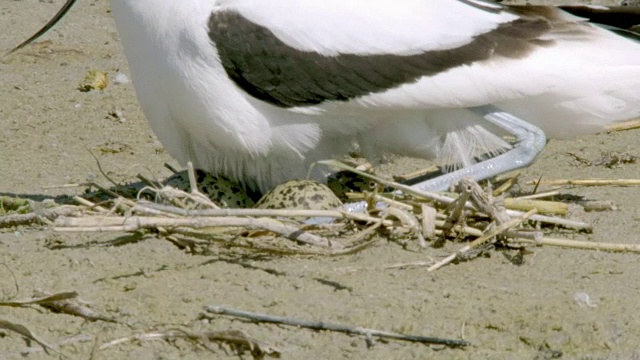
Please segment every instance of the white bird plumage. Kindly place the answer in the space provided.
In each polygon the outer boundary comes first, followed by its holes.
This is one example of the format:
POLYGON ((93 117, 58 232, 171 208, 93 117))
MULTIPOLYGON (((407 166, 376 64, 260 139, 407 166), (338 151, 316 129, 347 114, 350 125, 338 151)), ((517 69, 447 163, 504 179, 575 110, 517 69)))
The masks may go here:
MULTIPOLYGON (((492 104, 539 127, 549 136, 558 137, 602 130, 608 124, 640 116, 640 43, 587 23, 582 19, 551 8, 538 8, 538 13, 514 12, 500 5, 479 0, 308 0, 111 0, 112 10, 125 51, 141 106, 152 128, 169 153, 183 163, 190 161, 197 167, 255 185, 264 190, 289 179, 305 177, 312 162, 345 154, 356 139, 367 156, 387 151, 470 166, 480 155, 497 153, 509 147, 495 127, 467 108, 492 104), (367 56, 388 54, 405 55, 460 48, 505 25, 529 17, 549 27, 534 40, 541 44, 525 54, 514 56, 493 56, 477 61, 468 61, 387 89, 375 91, 346 100, 323 101, 302 106, 278 106, 251 95, 229 77, 221 59, 221 51, 209 35, 209 23, 213 13, 232 12, 269 31, 280 41, 293 49, 329 57, 347 54, 367 56)), ((236 43, 239 48, 246 47, 247 56, 261 56, 244 43, 236 43)))

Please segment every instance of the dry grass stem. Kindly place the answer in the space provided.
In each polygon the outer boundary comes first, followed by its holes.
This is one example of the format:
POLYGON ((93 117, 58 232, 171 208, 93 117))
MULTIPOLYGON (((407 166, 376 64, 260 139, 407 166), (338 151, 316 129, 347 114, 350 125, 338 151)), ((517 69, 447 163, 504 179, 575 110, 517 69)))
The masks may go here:
POLYGON ((575 204, 581 206, 586 212, 595 211, 599 212, 602 211, 612 211, 617 209, 617 205, 613 201, 607 200, 592 200, 590 201, 576 201, 575 204))
POLYGON ((521 171, 513 172, 498 176, 494 179, 495 183, 503 183, 493 191, 493 196, 496 197, 501 195, 505 193, 515 185, 516 185, 520 176, 522 172, 521 171))
POLYGON ((594 242, 571 240, 567 239, 545 238, 547 237, 536 240, 517 238, 511 239, 510 242, 528 244, 554 246, 577 249, 594 250, 616 252, 625 252, 640 253, 640 245, 636 244, 609 243, 603 242, 594 242))
POLYGON ((420 224, 417 218, 412 214, 405 210, 398 208, 390 207, 384 210, 385 213, 396 218, 404 225, 418 238, 419 244, 422 248, 426 248, 427 244, 423 236, 420 224))
MULTIPOLYGON (((390 206, 396 207, 408 211, 413 211, 413 206, 398 200, 378 194, 373 195, 373 199, 375 202, 379 202, 384 203, 390 206)), ((390 195, 395 196, 395 193, 390 195)))
MULTIPOLYGON (((535 214, 530 217, 530 220, 538 222, 542 224, 549 225, 559 226, 564 228, 577 230, 590 232, 592 229, 592 225, 588 223, 581 221, 568 219, 557 217, 549 216, 545 215, 535 214)), ((513 210, 506 209, 506 212, 508 215, 514 217, 521 216, 524 212, 513 210)))
POLYGON ((411 195, 444 204, 448 204, 454 201, 455 199, 436 193, 420 191, 415 189, 410 186, 387 180, 377 177, 365 172, 359 171, 338 161, 332 160, 326 160, 324 161, 320 161, 320 163, 343 170, 350 171, 361 176, 372 180, 384 186, 399 190, 406 194, 411 195))
POLYGON ((367 272, 379 271, 394 270, 402 270, 427 267, 433 265, 435 261, 431 259, 428 261, 418 261, 406 263, 400 263, 396 264, 377 267, 345 267, 336 269, 337 272, 344 273, 367 272))
MULTIPOLYGON (((70 345, 75 345, 81 343, 95 341, 95 339, 93 336, 85 334, 81 334, 79 335, 73 336, 59 341, 51 345, 55 348, 59 348, 70 345)), ((26 357, 31 354, 46 352, 45 348, 39 347, 31 346, 22 350, 18 353, 14 354, 14 356, 9 355, 8 358, 26 357)))
POLYGON ((512 229, 528 219, 532 215, 536 213, 536 209, 533 209, 517 218, 514 218, 491 229, 485 234, 470 243, 462 248, 457 252, 449 256, 428 268, 428 271, 434 271, 448 264, 465 253, 480 246, 494 238, 494 237, 503 233, 507 230, 512 229))
POLYGON ((26 326, 0 318, 0 329, 4 329, 9 331, 14 332, 36 343, 41 346, 44 351, 49 355, 49 350, 56 352, 60 354, 54 347, 41 340, 32 333, 26 326))
POLYGON ((529 195, 516 197, 514 199, 520 200, 523 199, 527 199, 531 200, 547 198, 560 195, 560 191, 554 190, 553 191, 541 192, 529 195))
POLYGON ((44 209, 24 214, 11 214, 0 216, 0 228, 7 227, 21 226, 39 224, 46 224, 56 219, 61 216, 78 216, 82 213, 82 209, 78 207, 70 205, 63 205, 57 207, 44 209))
POLYGON ((504 206, 509 209, 521 211, 528 211, 534 208, 540 213, 547 214, 564 215, 568 214, 569 210, 569 205, 563 202, 551 201, 536 200, 528 199, 523 199, 505 198, 504 201, 504 206))
POLYGON ((83 206, 85 206, 93 210, 106 213, 111 212, 107 209, 88 200, 79 196, 74 196, 73 199, 79 204, 83 206))
POLYGON ((433 165, 426 168, 422 169, 406 174, 394 176, 395 181, 405 181, 417 178, 428 175, 428 174, 440 171, 440 167, 435 165, 433 165))
MULTIPOLYGON (((234 216, 239 217, 243 216, 262 217, 321 217, 368 222, 376 222, 380 220, 379 218, 360 213, 355 213, 338 210, 315 210, 293 209, 214 209, 192 210, 184 209, 172 206, 163 205, 144 201, 140 201, 134 209, 137 213, 150 215, 169 214, 173 214, 188 217, 223 217, 234 216)), ((392 225, 388 221, 386 225, 392 225)))
POLYGON ((189 227, 199 229, 211 227, 241 227, 254 230, 267 230, 278 234, 295 241, 310 245, 331 248, 340 248, 340 245, 322 237, 303 231, 294 226, 287 225, 274 219, 262 218, 220 217, 222 218, 209 217, 187 218, 143 217, 138 216, 126 217, 106 217, 94 216, 81 218, 59 217, 54 224, 54 231, 65 232, 98 232, 121 231, 131 232, 143 229, 189 227))
POLYGON ((10 301, 6 301, 0 302, 0 306, 16 307, 20 307, 28 305, 44 305, 53 303, 59 301, 63 301, 73 299, 77 297, 79 293, 75 292, 65 292, 54 294, 38 294, 36 298, 24 300, 10 301))
POLYGON ((240 310, 219 306, 205 306, 205 311, 212 314, 221 315, 225 315, 247 319, 258 322, 274 323, 284 325, 307 328, 315 330, 340 332, 361 335, 368 337, 377 337, 387 339, 434 344, 444 345, 452 347, 461 347, 469 345, 468 341, 415 335, 407 335, 366 328, 356 327, 340 324, 335 324, 323 321, 309 321, 257 313, 240 310))
POLYGON ((427 239, 432 240, 436 238, 436 232, 437 210, 430 206, 424 204, 421 206, 422 214, 422 226, 423 236, 427 239))
POLYGON ((461 220, 464 215, 465 206, 471 196, 471 189, 467 186, 461 185, 457 188, 460 190, 460 194, 458 198, 450 205, 451 209, 447 218, 444 223, 443 229, 446 231, 450 230, 451 228, 461 220))
POLYGON ((629 130, 634 129, 640 128, 640 118, 636 119, 635 119, 617 123, 607 126, 606 130, 610 132, 621 131, 629 130))
POLYGON ((526 184, 531 185, 559 186, 569 186, 567 185, 576 186, 619 186, 623 187, 630 186, 640 186, 640 179, 560 179, 556 180, 547 180, 531 181, 526 184))
POLYGON ((38 297, 43 297, 49 299, 46 301, 41 301, 37 304, 54 312, 67 314, 80 317, 90 321, 102 321, 114 323, 119 322, 114 319, 101 315, 87 306, 77 299, 77 293, 68 293, 76 296, 70 297, 60 298, 60 294, 58 294, 58 298, 51 298, 57 296, 41 290, 36 290, 34 295, 38 297))

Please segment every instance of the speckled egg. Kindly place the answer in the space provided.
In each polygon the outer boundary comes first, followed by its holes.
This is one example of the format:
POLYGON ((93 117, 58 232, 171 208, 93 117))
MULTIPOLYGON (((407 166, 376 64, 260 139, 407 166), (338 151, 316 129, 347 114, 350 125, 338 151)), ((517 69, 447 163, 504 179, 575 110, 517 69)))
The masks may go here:
MULTIPOLYGON (((213 202, 222 207, 231 208, 250 208, 254 207, 255 203, 254 199, 258 198, 258 193, 247 189, 241 185, 223 176, 215 176, 207 172, 200 170, 195 170, 196 179, 199 191, 208 196, 213 202)), ((187 192, 191 190, 187 171, 181 171, 171 176, 163 182, 164 185, 171 186, 187 192)))
POLYGON ((327 180, 327 185, 337 196, 342 202, 348 201, 347 192, 370 192, 376 190, 378 184, 374 181, 352 172, 348 171, 339 171, 329 176, 327 180))
POLYGON ((319 182, 311 180, 293 180, 277 186, 264 195, 256 205, 257 208, 270 209, 300 209, 323 210, 335 209, 343 204, 329 187, 319 182))

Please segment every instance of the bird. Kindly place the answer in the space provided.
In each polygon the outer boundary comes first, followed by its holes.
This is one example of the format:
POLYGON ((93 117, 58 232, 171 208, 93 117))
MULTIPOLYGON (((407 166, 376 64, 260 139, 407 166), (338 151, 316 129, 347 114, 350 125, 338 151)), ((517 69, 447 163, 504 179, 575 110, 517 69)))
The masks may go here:
MULTIPOLYGON (((560 138, 597 132, 614 123, 640 117, 640 36, 636 33, 594 23, 553 6, 512 6, 486 0, 141 0, 109 0, 141 107, 154 133, 170 154, 181 163, 193 162, 194 167, 225 176, 263 191, 287 180, 305 178, 312 163, 345 155, 355 145, 369 159, 378 159, 386 153, 437 160, 450 166, 450 172, 440 177, 413 185, 418 190, 443 190, 464 176, 479 180, 531 164, 545 146, 547 137, 560 138), (515 142, 505 141, 505 136, 515 137, 515 142)), ((316 169, 312 176, 326 179, 328 169, 316 169)), ((68 0, 58 15, 62 17, 75 0, 68 0)))

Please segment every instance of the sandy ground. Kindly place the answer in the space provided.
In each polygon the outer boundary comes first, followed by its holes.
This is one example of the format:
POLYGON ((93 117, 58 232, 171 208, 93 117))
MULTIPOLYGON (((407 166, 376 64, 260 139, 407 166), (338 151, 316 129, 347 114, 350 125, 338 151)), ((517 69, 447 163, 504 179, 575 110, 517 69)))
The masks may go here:
MULTIPOLYGON (((28 299, 36 288, 51 292, 76 291, 98 312, 126 321, 130 326, 91 321, 32 308, 0 308, 0 318, 27 325, 35 334, 53 345, 71 339, 73 344, 59 347, 70 359, 89 359, 94 344, 163 327, 181 327, 193 330, 241 330, 282 350, 284 358, 369 359, 431 358, 448 359, 640 359, 640 314, 636 308, 640 287, 638 255, 535 247, 520 266, 510 262, 511 251, 495 251, 488 256, 428 273, 426 269, 384 270, 386 265, 442 258, 462 245, 449 242, 443 249, 420 251, 383 240, 375 247, 354 255, 333 258, 258 256, 221 248, 205 256, 189 255, 166 241, 149 236, 135 243, 118 244, 118 234, 59 234, 46 227, 0 229, 0 289, 2 299, 28 299), (463 337, 473 345, 465 349, 445 349, 404 342, 379 342, 368 348, 364 338, 262 324, 256 325, 219 316, 207 323, 197 319, 204 305, 221 305, 277 315, 357 325, 391 331, 454 338, 463 337), (588 293, 595 307, 581 305, 573 299, 577 292, 588 293), (362 267, 367 271, 345 272, 347 267, 362 267)), ((83 93, 76 89, 88 70, 129 73, 106 1, 80 1, 63 22, 45 38, 45 42, 0 61, 0 194, 42 200, 82 192, 79 188, 52 188, 48 186, 95 180, 105 184, 89 151, 97 156, 103 168, 117 181, 133 180, 137 173, 163 178, 170 173, 161 164, 173 161, 162 149, 150 131, 136 101, 131 83, 111 85, 102 92, 83 93), (109 116, 115 109, 123 113, 124 121, 109 116)), ((576 166, 567 152, 597 160, 603 151, 637 151, 640 130, 551 141, 539 160, 525 172, 524 179, 547 178, 639 178, 640 164, 628 164, 611 169, 601 166, 576 166)), ((575 214, 576 218, 594 223, 593 234, 568 235, 582 240, 640 243, 640 196, 636 188, 609 187, 577 188, 564 191, 590 199, 613 200, 619 206, 617 211, 575 214)), ((43 25, 64 1, 0 1, 0 49, 8 49, 43 25)), ((126 343, 96 353, 94 359, 190 359, 236 357, 230 351, 214 346, 215 353, 183 340, 155 341, 126 343)), ((17 334, 0 330, 0 359, 17 359, 29 345, 17 334)), ((28 358, 64 357, 35 351, 28 358)))

